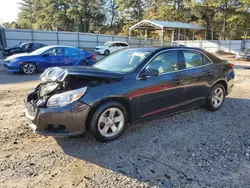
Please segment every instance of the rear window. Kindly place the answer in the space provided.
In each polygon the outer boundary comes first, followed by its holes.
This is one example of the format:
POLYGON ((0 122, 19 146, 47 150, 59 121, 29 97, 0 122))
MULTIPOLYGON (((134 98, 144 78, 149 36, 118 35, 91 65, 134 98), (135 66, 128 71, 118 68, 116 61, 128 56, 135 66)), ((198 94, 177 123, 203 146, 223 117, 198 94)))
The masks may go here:
POLYGON ((120 43, 120 46, 127 47, 128 45, 124 43, 120 43))
POLYGON ((222 60, 214 55, 208 52, 204 51, 203 51, 209 58, 213 63, 220 63, 222 60))

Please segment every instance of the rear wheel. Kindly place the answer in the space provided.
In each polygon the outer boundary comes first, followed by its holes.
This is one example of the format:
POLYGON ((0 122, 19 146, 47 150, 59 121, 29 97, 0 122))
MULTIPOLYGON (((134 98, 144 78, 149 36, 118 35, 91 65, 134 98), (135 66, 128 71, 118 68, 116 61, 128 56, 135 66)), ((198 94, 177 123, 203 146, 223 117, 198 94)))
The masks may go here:
POLYGON ((110 51, 109 50, 105 50, 104 53, 104 55, 108 56, 109 54, 110 56, 110 51))
POLYGON ((21 68, 22 73, 29 75, 36 73, 37 70, 35 64, 31 63, 24 63, 21 68))
POLYGON ((220 84, 216 84, 211 90, 207 99, 206 106, 207 109, 212 111, 216 111, 216 110, 220 109, 223 104, 225 97, 225 92, 226 94, 224 86, 220 84))
POLYGON ((90 129, 91 132, 96 139, 103 142, 111 141, 119 137, 122 133, 127 123, 127 112, 125 108, 119 103, 115 102, 107 102, 98 107, 96 111, 94 113, 91 120, 90 129))

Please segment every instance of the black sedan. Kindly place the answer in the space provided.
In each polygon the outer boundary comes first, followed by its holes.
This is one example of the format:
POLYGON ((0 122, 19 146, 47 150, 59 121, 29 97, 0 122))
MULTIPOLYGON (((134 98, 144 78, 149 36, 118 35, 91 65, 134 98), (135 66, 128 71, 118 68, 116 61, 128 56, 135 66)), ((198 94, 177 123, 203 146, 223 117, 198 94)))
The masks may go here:
POLYGON ((234 84, 234 72, 233 65, 225 61, 218 58, 211 54, 200 49, 183 47, 153 48, 131 48, 119 51, 103 59, 92 67, 74 67, 60 68, 56 67, 47 69, 41 76, 42 83, 36 87, 34 91, 28 95, 26 106, 26 116, 32 123, 30 124, 34 131, 39 134, 57 136, 64 136, 77 135, 82 133, 87 129, 100 141, 108 141, 113 140, 121 135, 126 125, 130 122, 162 113, 173 114, 177 112, 202 106, 213 111, 220 109, 224 101, 225 96, 231 92, 234 84))
POLYGON ((22 43, 22 42, 17 45, 9 48, 5 48, 3 52, 1 53, 5 56, 8 56, 19 53, 29 53, 45 46, 47 46, 46 44, 36 43, 30 42, 32 43, 22 43))

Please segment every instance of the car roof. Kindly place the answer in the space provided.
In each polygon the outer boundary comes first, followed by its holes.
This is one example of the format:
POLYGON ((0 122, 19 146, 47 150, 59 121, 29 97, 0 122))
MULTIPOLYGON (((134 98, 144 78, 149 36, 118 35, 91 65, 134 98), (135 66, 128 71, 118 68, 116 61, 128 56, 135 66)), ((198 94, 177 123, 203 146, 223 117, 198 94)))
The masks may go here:
POLYGON ((127 42, 123 41, 107 41, 104 43, 122 43, 129 44, 127 42))
POLYGON ((64 45, 50 45, 45 47, 52 48, 60 47, 65 48, 70 48, 79 49, 80 51, 80 49, 75 47, 64 45))
POLYGON ((194 47, 178 46, 154 46, 150 47, 130 47, 125 49, 151 49, 157 51, 167 50, 170 49, 177 49, 192 50, 196 50, 204 52, 203 51, 205 50, 198 48, 194 47))

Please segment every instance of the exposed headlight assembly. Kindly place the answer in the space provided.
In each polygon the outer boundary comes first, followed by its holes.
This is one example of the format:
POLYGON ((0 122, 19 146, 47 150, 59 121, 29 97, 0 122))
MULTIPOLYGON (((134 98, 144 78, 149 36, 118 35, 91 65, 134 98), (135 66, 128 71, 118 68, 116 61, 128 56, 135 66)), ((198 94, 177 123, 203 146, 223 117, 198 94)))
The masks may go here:
POLYGON ((10 63, 13 63, 18 61, 20 59, 15 58, 11 60, 10 59, 10 63))
POLYGON ((53 82, 52 83, 48 83, 42 86, 40 90, 40 96, 44 96, 50 93, 55 90, 58 86, 60 84, 53 82))
POLYGON ((82 88, 66 92, 58 94, 51 96, 47 103, 47 106, 50 107, 57 107, 64 106, 78 100, 79 99, 83 96, 87 89, 87 87, 83 87, 85 88, 82 88))

